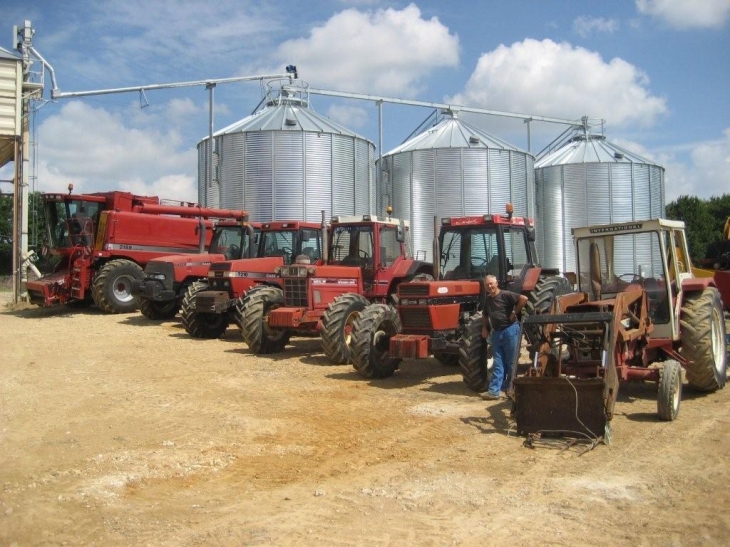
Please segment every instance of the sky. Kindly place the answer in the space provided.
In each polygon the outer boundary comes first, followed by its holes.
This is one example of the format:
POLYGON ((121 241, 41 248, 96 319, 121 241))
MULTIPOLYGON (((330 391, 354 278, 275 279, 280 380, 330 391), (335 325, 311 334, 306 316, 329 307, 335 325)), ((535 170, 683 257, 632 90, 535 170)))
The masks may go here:
MULTIPOLYGON (((594 131, 604 133, 608 140, 666 168, 666 203, 685 195, 707 198, 730 193, 730 0, 588 0, 438 1, 320 0, 314 3, 285 0, 158 0, 92 1, 0 0, 4 30, 0 27, 0 47, 13 51, 12 27, 30 20, 35 31, 33 46, 54 69, 57 86, 61 93, 281 73, 288 64, 298 67, 299 84, 312 88, 434 103, 442 103, 569 120, 591 119, 594 131)), ((197 201, 197 144, 209 134, 209 95, 204 86, 50 100, 51 79, 46 72, 44 101, 35 102, 32 191, 60 191, 73 182, 76 193, 121 189, 178 200, 197 201)), ((309 94, 310 107, 380 146, 377 109, 375 102, 309 94)), ((253 113, 268 87, 257 81, 219 84, 214 91, 214 129, 220 129, 253 113)), ((383 154, 407 139, 434 111, 426 107, 383 103, 383 154)), ((524 150, 528 150, 528 128, 522 119, 462 113, 463 119, 524 150)), ((566 130, 565 124, 531 122, 529 151, 536 155, 566 130)), ((9 165, 0 170, 0 180, 13 177, 9 165)))

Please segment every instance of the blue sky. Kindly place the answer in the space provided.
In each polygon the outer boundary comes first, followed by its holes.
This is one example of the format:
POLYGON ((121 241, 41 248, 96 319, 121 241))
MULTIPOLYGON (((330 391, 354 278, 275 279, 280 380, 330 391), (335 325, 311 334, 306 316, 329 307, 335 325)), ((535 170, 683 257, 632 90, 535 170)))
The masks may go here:
MULTIPOLYGON (((604 119, 607 139, 666 167, 667 203, 681 195, 712 196, 730 192, 730 0, 624 0, 611 2, 559 0, 385 2, 374 0, 325 0, 316 2, 223 0, 216 1, 126 0, 122 2, 1 0, 5 30, 0 29, 0 46, 10 51, 12 26, 31 20, 35 29, 34 46, 54 68, 59 89, 67 92, 283 72, 287 64, 297 65, 301 81, 317 88, 571 119, 604 119)), ((203 87, 147 92, 144 109, 137 93, 51 101, 39 106, 35 121, 37 150, 35 191, 55 191, 73 181, 77 191, 97 191, 118 188, 175 199, 197 200, 197 143, 208 134, 208 94, 203 87)), ((372 102, 311 95, 312 108, 378 144, 378 112, 372 102)), ((258 82, 219 85, 215 92, 216 130, 249 115, 263 96, 258 82)), ((385 104, 383 152, 396 148, 432 112, 427 108, 385 104)), ((522 149, 527 149, 527 133, 523 121, 479 115, 468 120, 522 149)), ((558 124, 532 123, 532 152, 537 153, 566 128, 558 124)))

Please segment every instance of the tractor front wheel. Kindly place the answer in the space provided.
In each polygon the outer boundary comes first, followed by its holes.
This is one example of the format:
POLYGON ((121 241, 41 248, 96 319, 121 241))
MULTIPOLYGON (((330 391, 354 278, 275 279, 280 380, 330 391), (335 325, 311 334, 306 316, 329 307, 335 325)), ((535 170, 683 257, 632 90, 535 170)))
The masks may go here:
POLYGON ((467 321, 461 341, 459 352, 459 363, 464 381, 469 388, 477 392, 483 392, 487 390, 489 378, 486 341, 482 337, 482 314, 479 312, 472 315, 467 321))
POLYGON ((320 334, 321 341, 324 352, 330 361, 336 364, 346 364, 352 360, 352 330, 355 321, 362 311, 369 305, 369 301, 364 297, 355 293, 347 293, 337 297, 331 302, 322 318, 322 328, 320 334))
POLYGON ((391 357, 389 353, 389 343, 391 337, 401 332, 402 328, 401 322, 396 309, 389 305, 381 304, 371 304, 363 310, 355 321, 352 333, 352 357, 355 370, 362 376, 369 379, 378 378, 386 378, 392 376, 399 366, 401 359, 391 357))
POLYGON ((170 301, 160 302, 151 300, 147 298, 138 296, 137 301, 139 309, 143 316, 151 320, 166 320, 174 318, 180 309, 181 308, 176 298, 170 301))
POLYGON ((230 323, 228 314, 202 313, 196 310, 195 300, 198 294, 209 289, 208 282, 203 280, 192 283, 186 292, 183 298, 181 312, 181 321, 187 333, 194 338, 209 339, 213 339, 221 337, 227 329, 230 323))
POLYGON ((137 301, 132 292, 132 285, 134 281, 143 279, 143 271, 139 265, 129 260, 123 259, 111 260, 103 265, 94 279, 92 289, 92 294, 95 304, 103 311, 107 313, 127 313, 135 311, 138 306, 137 301))
POLYGON ((680 317, 681 335, 681 353, 690 363, 685 368, 688 385, 703 391, 714 391, 723 387, 726 380, 726 336, 722 301, 719 292, 711 286, 698 293, 685 293, 680 317))
POLYGON ((657 408, 660 419, 667 421, 673 421, 678 415, 681 399, 682 377, 680 364, 674 360, 669 360, 664 362, 664 366, 660 373, 660 378, 658 388, 657 408))
POLYGON ((242 326, 242 335, 245 342, 254 353, 259 354, 277 353, 283 350, 290 338, 290 332, 284 329, 273 329, 268 326, 268 316, 273 309, 280 307, 283 302, 283 291, 279 288, 267 286, 261 286, 261 288, 256 288, 244 297, 240 311, 242 326))

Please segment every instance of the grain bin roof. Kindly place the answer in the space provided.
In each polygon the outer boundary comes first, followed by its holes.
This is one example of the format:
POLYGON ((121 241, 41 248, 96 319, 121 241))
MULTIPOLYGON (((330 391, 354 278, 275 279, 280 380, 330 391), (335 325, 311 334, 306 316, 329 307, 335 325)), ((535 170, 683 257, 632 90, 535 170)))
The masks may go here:
POLYGON ((0 48, 0 58, 7 59, 20 60, 20 56, 1 47, 0 48))
POLYGON ((387 155, 392 155, 397 153, 409 151, 442 148, 487 148, 518 151, 522 151, 512 145, 477 128, 455 117, 445 119, 435 126, 423 132, 390 151, 387 155))
POLYGON ((573 137, 564 145, 540 158, 534 164, 535 169, 546 167, 562 165, 585 163, 634 163, 655 165, 655 163, 623 148, 609 142, 604 135, 579 134, 573 137))
POLYGON ((267 107, 216 132, 215 136, 233 133, 274 130, 281 131, 305 131, 338 134, 368 140, 363 137, 311 110, 303 100, 293 97, 281 96, 275 100, 270 101, 267 107))

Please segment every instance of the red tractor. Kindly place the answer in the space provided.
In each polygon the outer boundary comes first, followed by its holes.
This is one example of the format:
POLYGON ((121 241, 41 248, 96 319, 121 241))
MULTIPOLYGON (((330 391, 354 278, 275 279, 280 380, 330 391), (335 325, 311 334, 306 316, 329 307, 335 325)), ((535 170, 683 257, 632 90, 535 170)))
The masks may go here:
POLYGON ((161 257, 148 262, 144 270, 144 279, 140 281, 134 280, 131 293, 136 297, 141 313, 150 320, 172 319, 180 309, 183 297, 189 287, 196 281, 207 278, 208 271, 211 264, 222 261, 256 257, 258 252, 255 232, 260 230, 260 223, 252 223, 223 220, 216 224, 208 253, 173 255, 161 257))
MULTIPOLYGON (((488 383, 487 346, 481 335, 481 311, 485 294, 484 277, 489 274, 497 276, 500 288, 527 295, 530 300, 524 311, 534 314, 547 310, 555 296, 572 290, 568 280, 558 275, 558 271, 543 269, 538 264, 535 247, 534 225, 532 220, 513 216, 509 205, 507 215, 488 214, 481 216, 443 218, 438 238, 434 242, 434 256, 440 257, 435 266, 433 279, 414 281, 398 286, 397 305, 373 304, 362 311, 353 327, 353 364, 358 373, 367 378, 385 378, 393 375, 403 358, 426 358, 432 355, 444 365, 460 365, 464 381, 470 388, 478 392, 485 391, 488 383)), ((528 338, 536 338, 536 333, 530 332, 528 338)))
POLYGON ((162 256, 181 253, 196 253, 210 243, 214 224, 207 218, 243 218, 245 212, 205 208, 193 204, 175 205, 163 205, 158 197, 138 196, 125 192, 114 191, 81 195, 72 195, 73 186, 69 185, 69 194, 44 194, 49 249, 52 254, 59 256, 60 260, 53 273, 27 283, 27 289, 31 303, 44 306, 77 302, 94 303, 103 311, 109 313, 132 312, 138 307, 132 292, 132 282, 143 278, 143 268, 149 260, 162 256))
POLYGON ((261 224, 252 248, 253 257, 213 262, 207 272, 207 279, 193 282, 183 297, 181 314, 183 326, 190 335, 197 338, 219 338, 232 322, 240 324, 240 298, 255 285, 281 287, 281 281, 276 272, 280 268, 297 260, 307 260, 315 264, 322 255, 322 240, 323 224, 298 221, 278 221, 261 224))
POLYGON ((320 335, 325 354, 333 363, 346 363, 350 358, 350 329, 358 314, 371 302, 387 302, 395 296, 398 285, 420 275, 430 275, 432 265, 412 258, 407 239, 408 225, 403 221, 364 216, 334 217, 331 222, 325 264, 298 263, 279 268, 283 289, 271 286, 254 287, 243 299, 241 312, 243 338, 253 352, 259 354, 280 352, 285 347, 291 335, 320 335))
POLYGON ((532 435, 548 434, 607 441, 620 385, 626 382, 655 382, 657 386, 657 412, 660 419, 670 421, 678 417, 683 379, 696 391, 713 392, 726 384, 727 361, 722 300, 713 278, 694 278, 683 222, 659 219, 573 228, 578 268, 578 292, 558 298, 549 314, 524 318, 523 325, 540 325, 542 337, 533 355, 531 368, 514 380, 514 408, 518 432, 532 435))

